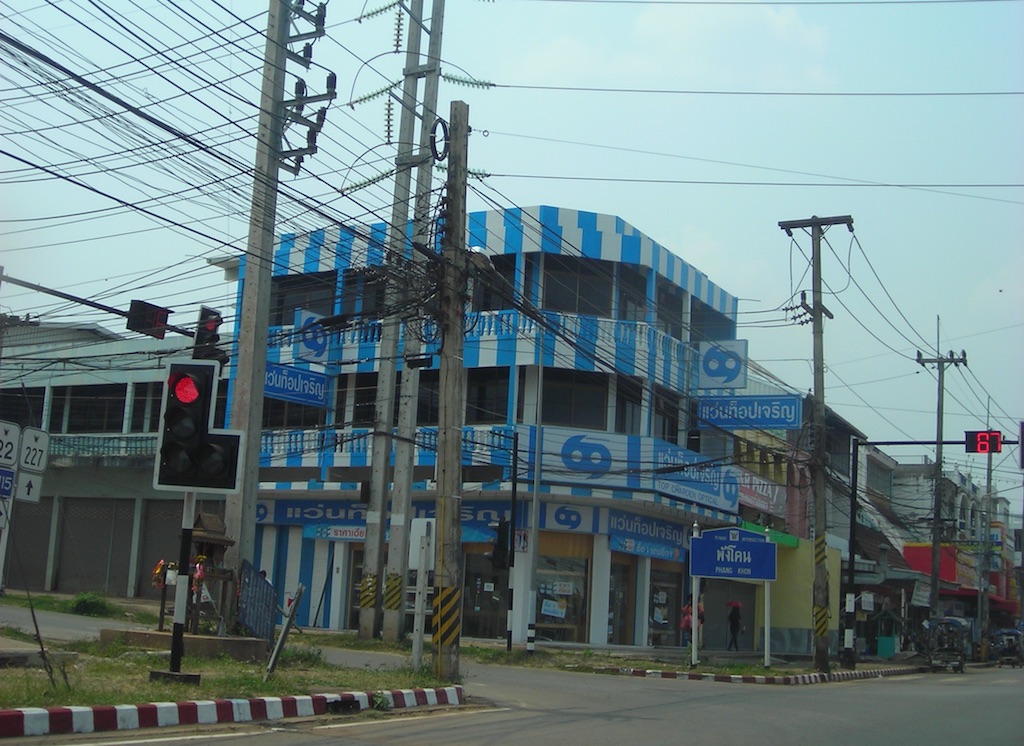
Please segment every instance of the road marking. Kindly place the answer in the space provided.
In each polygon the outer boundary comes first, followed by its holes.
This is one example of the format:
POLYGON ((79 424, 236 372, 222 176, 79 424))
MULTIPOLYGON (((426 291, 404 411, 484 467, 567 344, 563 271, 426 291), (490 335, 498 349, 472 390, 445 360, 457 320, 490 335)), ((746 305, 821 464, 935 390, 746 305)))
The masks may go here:
MULTIPOLYGON (((148 744, 165 743, 187 741, 206 741, 218 738, 235 738, 249 734, 257 734, 263 731, 252 729, 254 730, 237 731, 233 731, 229 733, 209 733, 174 736, 158 736, 147 738, 142 738, 129 740, 107 741, 102 742, 108 746, 127 746, 137 744, 148 744)), ((96 732, 90 735, 97 735, 96 732)))
POLYGON ((465 716, 477 714, 490 714, 510 711, 512 708, 499 708, 473 709, 461 711, 455 711, 439 713, 434 715, 426 714, 398 719, 387 719, 368 721, 350 722, 335 724, 316 726, 311 730, 325 730, 393 724, 397 722, 404 723, 421 719, 433 719, 456 716, 465 716))

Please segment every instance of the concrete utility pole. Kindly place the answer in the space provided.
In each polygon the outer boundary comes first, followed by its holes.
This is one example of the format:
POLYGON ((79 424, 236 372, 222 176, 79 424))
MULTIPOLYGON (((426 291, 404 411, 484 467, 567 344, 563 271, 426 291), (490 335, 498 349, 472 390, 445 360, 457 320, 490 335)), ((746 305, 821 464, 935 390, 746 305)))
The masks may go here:
POLYGON ((433 637, 436 675, 442 680, 455 682, 459 679, 459 647, 462 612, 461 530, 462 450, 464 415, 464 321, 467 286, 466 215, 466 185, 468 166, 468 104, 455 100, 451 103, 448 190, 449 217, 445 227, 443 247, 443 280, 440 313, 442 341, 440 365, 440 400, 438 436, 436 517, 438 541, 435 557, 435 584, 433 602, 433 637))
POLYGON ((236 539, 236 543, 227 549, 225 557, 228 566, 240 570, 243 560, 253 560, 255 545, 255 516, 259 482, 259 460, 261 440, 273 253, 281 146, 284 122, 282 111, 288 35, 291 16, 290 5, 282 0, 270 0, 268 17, 252 199, 247 249, 243 280, 242 307, 237 329, 238 369, 232 396, 232 426, 241 428, 246 434, 239 492, 226 496, 225 519, 227 535, 236 539))
POLYGON ((829 592, 826 560, 826 489, 827 485, 826 462, 827 454, 825 420, 823 339, 823 315, 833 316, 822 304, 821 254, 820 250, 821 238, 826 227, 845 223, 849 231, 853 232, 853 220, 851 216, 820 218, 814 216, 807 220, 779 222, 779 226, 791 237, 793 229, 811 229, 812 243, 812 289, 813 305, 808 310, 812 316, 814 368, 813 446, 811 460, 814 512, 814 572, 813 591, 814 659, 815 669, 820 672, 829 672, 828 648, 829 592))
MULTIPOLYGON (((412 236, 413 244, 427 245, 431 212, 431 190, 434 160, 431 145, 436 118, 443 25, 444 0, 434 0, 430 22, 428 52, 425 60, 420 59, 420 39, 423 33, 422 0, 416 0, 409 9, 412 18, 409 28, 399 136, 410 143, 406 162, 395 163, 399 169, 406 168, 402 196, 396 179, 395 213, 401 200, 407 212, 409 168, 415 166, 417 170, 412 236), (411 150, 412 129, 416 115, 417 80, 425 78, 418 147, 415 153, 411 150)), ((409 533, 415 447, 416 422, 420 367, 408 365, 408 361, 421 352, 420 338, 407 328, 403 350, 405 362, 400 383, 395 461, 387 560, 383 616, 383 639, 397 642, 404 635, 405 617, 405 588, 409 562, 409 533)), ((424 257, 415 248, 411 255, 414 266, 423 267, 424 257)), ((404 240, 404 217, 402 223, 393 222, 392 230, 404 240)))
POLYGON ((228 536, 237 540, 225 553, 226 565, 240 571, 242 560, 253 561, 255 545, 255 517, 259 483, 259 464, 266 371, 266 360, 279 176, 281 168, 297 175, 304 156, 316 152, 316 136, 323 124, 327 109, 322 109, 313 121, 302 115, 303 106, 335 98, 334 74, 328 76, 326 94, 306 95, 304 81, 297 81, 294 100, 284 101, 285 66, 290 59, 307 68, 310 64, 309 55, 296 55, 289 51, 288 44, 318 38, 324 34, 326 5, 320 5, 315 15, 302 10, 302 3, 292 3, 285 0, 270 0, 269 5, 248 240, 243 277, 242 307, 237 326, 237 371, 231 403, 231 425, 246 432, 239 493, 226 497, 225 522, 228 536), (283 150, 286 122, 307 128, 305 147, 283 150), (293 35, 289 32, 294 17, 313 25, 313 30, 293 35))
POLYGON ((938 364, 938 372, 936 455, 932 527, 932 548, 929 602, 930 616, 934 618, 940 615, 940 559, 942 532, 941 506, 942 502, 942 464, 944 389, 944 373, 946 365, 967 364, 966 352, 962 351, 958 359, 951 351, 947 357, 925 358, 917 351, 917 362, 922 365, 938 364))

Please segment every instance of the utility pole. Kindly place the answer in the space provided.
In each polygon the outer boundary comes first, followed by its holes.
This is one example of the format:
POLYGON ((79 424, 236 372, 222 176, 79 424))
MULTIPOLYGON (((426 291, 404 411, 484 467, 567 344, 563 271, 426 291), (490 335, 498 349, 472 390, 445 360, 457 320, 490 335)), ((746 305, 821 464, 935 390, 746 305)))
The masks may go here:
POLYGON ((834 318, 822 303, 821 237, 827 227, 840 224, 846 225, 849 231, 853 232, 853 219, 849 215, 824 218, 813 216, 809 220, 783 221, 778 224, 791 238, 793 229, 811 229, 812 243, 812 306, 808 310, 812 317, 814 369, 813 416, 812 426, 813 442, 811 462, 814 512, 814 575, 812 595, 815 669, 820 672, 829 672, 828 648, 829 592, 826 559, 826 537, 827 527, 826 504, 826 458, 827 454, 825 420, 823 334, 823 315, 834 318))
POLYGON ((468 168, 468 104, 454 100, 450 106, 450 146, 447 188, 449 215, 444 234, 442 296, 440 306, 440 321, 442 340, 439 383, 440 399, 438 435, 436 517, 438 540, 435 558, 435 584, 433 602, 433 637, 436 675, 444 681, 457 681, 459 677, 459 647, 462 611, 461 532, 462 450, 464 415, 464 320, 467 282, 466 219, 466 184, 468 168))
MULTIPOLYGON (((410 145, 405 161, 396 163, 397 169, 405 168, 405 176, 400 185, 397 176, 394 205, 397 220, 400 200, 403 205, 402 222, 393 222, 392 231, 400 234, 404 247, 404 232, 409 194, 409 168, 417 168, 412 234, 413 245, 426 246, 431 212, 430 201, 434 159, 431 144, 435 124, 439 84, 444 0, 434 0, 429 29, 429 41, 426 59, 420 60, 421 37, 425 27, 422 16, 423 0, 415 0, 411 6, 399 137, 410 145), (418 151, 412 152, 412 134, 416 111, 416 92, 420 77, 424 78, 424 100, 420 120, 418 151)), ((398 402, 397 440, 394 447, 395 459, 383 611, 383 639, 397 642, 404 635, 405 613, 404 592, 409 562, 409 535, 415 444, 419 367, 407 363, 421 352, 420 338, 407 327, 403 347, 403 365, 398 402)), ((414 248, 411 257, 414 265, 423 266, 422 253, 414 248)), ((395 325, 394 333, 397 338, 398 329, 395 325)))
MULTIPOLYGON (((989 593, 991 568, 990 561, 991 546, 992 502, 992 485, 993 453, 990 449, 987 454, 986 465, 986 490, 984 504, 982 527, 984 531, 983 544, 983 556, 981 566, 981 578, 979 598, 979 623, 981 658, 982 662, 987 660, 988 648, 989 606, 989 593)), ((989 428, 991 398, 987 400, 986 417, 986 428, 989 428)))
POLYGON ((930 616, 934 618, 940 615, 940 563, 941 545, 942 466, 944 387, 944 375, 945 367, 950 364, 954 365, 967 364, 966 352, 962 351, 959 359, 951 351, 947 357, 925 358, 917 351, 917 362, 922 365, 937 364, 938 368, 936 459, 934 478, 934 497, 933 501, 931 571, 929 601, 930 616))
POLYGON ((226 564, 239 571, 243 560, 252 561, 255 548, 255 518, 259 481, 259 461, 262 424, 274 241, 280 168, 297 174, 304 155, 316 153, 315 136, 323 124, 326 110, 320 111, 314 122, 301 115, 302 106, 311 102, 329 100, 335 97, 333 75, 328 76, 327 93, 316 96, 306 95, 304 81, 297 81, 295 99, 289 102, 284 101, 286 63, 290 60, 309 67, 311 47, 301 56, 289 52, 288 44, 323 36, 326 6, 321 5, 315 15, 302 10, 301 4, 280 0, 270 0, 269 5, 248 240, 243 273, 242 305, 237 328, 237 370, 231 402, 232 425, 246 432, 239 493, 226 496, 225 519, 227 535, 237 540, 226 552, 226 564), (286 121, 307 127, 306 148, 283 150, 286 121), (289 31, 294 16, 314 25, 313 31, 292 36, 289 31))

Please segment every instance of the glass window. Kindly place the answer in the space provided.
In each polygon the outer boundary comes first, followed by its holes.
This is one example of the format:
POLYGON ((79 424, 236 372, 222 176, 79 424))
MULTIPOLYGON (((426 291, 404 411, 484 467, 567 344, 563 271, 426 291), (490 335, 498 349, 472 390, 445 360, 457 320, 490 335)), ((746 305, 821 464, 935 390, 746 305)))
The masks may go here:
POLYGON ((271 283, 270 326, 291 326, 294 322, 295 309, 307 310, 325 316, 334 315, 334 302, 337 278, 334 271, 280 276, 273 277, 271 283))
POLYGON ((120 433, 122 429, 127 388, 126 384, 100 384, 92 385, 53 388, 54 405, 51 411, 50 432, 85 433, 120 433), (64 430, 65 411, 67 424, 64 430))
POLYGON ((646 318, 646 279, 642 273, 627 265, 619 265, 619 286, 617 315, 619 319, 637 322, 643 322, 646 318))
POLYGON ((358 321, 379 317, 385 307, 385 292, 386 272, 385 268, 377 266, 346 269, 342 276, 342 314, 358 321))
POLYGON ((133 403, 131 417, 130 432, 136 433, 157 432, 161 429, 160 416, 160 409, 163 386, 162 382, 136 383, 133 388, 133 403))
POLYGON ((44 387, 24 388, 14 388, 0 389, 0 411, 4 420, 13 422, 21 427, 41 427, 45 391, 44 387))
POLYGON ((611 317, 612 279, 611 264, 603 261, 551 255, 546 255, 544 262, 544 309, 604 317, 611 317))
POLYGON ((513 308, 512 302, 515 292, 515 255, 492 255, 490 259, 498 276, 496 277, 487 273, 478 273, 473 290, 473 310, 478 311, 500 310, 513 308))
POLYGON ((584 558, 540 556, 538 560, 537 579, 538 588, 537 599, 537 639, 567 642, 586 642, 588 638, 587 630, 588 588, 588 561, 584 558))
POLYGON ((431 369, 420 370, 419 386, 417 394, 417 424, 422 425, 436 426, 439 421, 439 371, 431 369))
POLYGON ((607 417, 608 378, 607 374, 551 369, 546 369, 544 373, 543 388, 543 405, 542 418, 544 423, 602 430, 606 429, 607 417))
POLYGON ((373 427, 375 423, 376 411, 377 373, 361 373, 355 375, 355 389, 353 393, 353 408, 351 425, 355 427, 373 427))
POLYGON ((467 395, 466 424, 503 423, 507 421, 508 383, 509 372, 507 368, 475 368, 468 371, 466 389, 467 395))
POLYGON ((265 397, 263 411, 263 420, 262 424, 264 428, 293 428, 297 429, 322 427, 325 423, 326 411, 322 409, 291 402, 265 397))
POLYGON ((657 293, 657 309, 656 316, 658 329, 676 339, 683 340, 683 311, 682 290, 666 281, 659 281, 657 293))
POLYGON ((679 396, 661 388, 656 388, 654 398, 654 405, 652 429, 652 436, 673 443, 678 443, 679 429, 679 396))
POLYGON ((627 434, 641 434, 642 412, 642 388, 637 380, 625 377, 620 377, 617 382, 616 399, 616 432, 627 434))

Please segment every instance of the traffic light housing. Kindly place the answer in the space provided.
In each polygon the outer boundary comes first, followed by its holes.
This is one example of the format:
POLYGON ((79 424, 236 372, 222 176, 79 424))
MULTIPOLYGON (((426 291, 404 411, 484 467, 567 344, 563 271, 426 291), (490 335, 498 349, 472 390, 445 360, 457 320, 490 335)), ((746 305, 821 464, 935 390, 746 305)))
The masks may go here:
POLYGON ((233 492, 237 489, 239 457, 241 452, 241 432, 212 429, 220 365, 215 360, 170 364, 162 404, 162 427, 158 443, 154 477, 154 489, 233 492))
POLYGON ((195 333, 192 358, 196 360, 216 360, 223 364, 230 358, 225 351, 221 350, 218 346, 220 340, 219 328, 223 322, 222 314, 217 310, 202 305, 195 333))
POLYGON ((502 518, 494 527, 496 532, 496 536, 492 547, 492 551, 488 553, 493 568, 497 570, 503 570, 511 567, 511 524, 509 520, 502 518))

